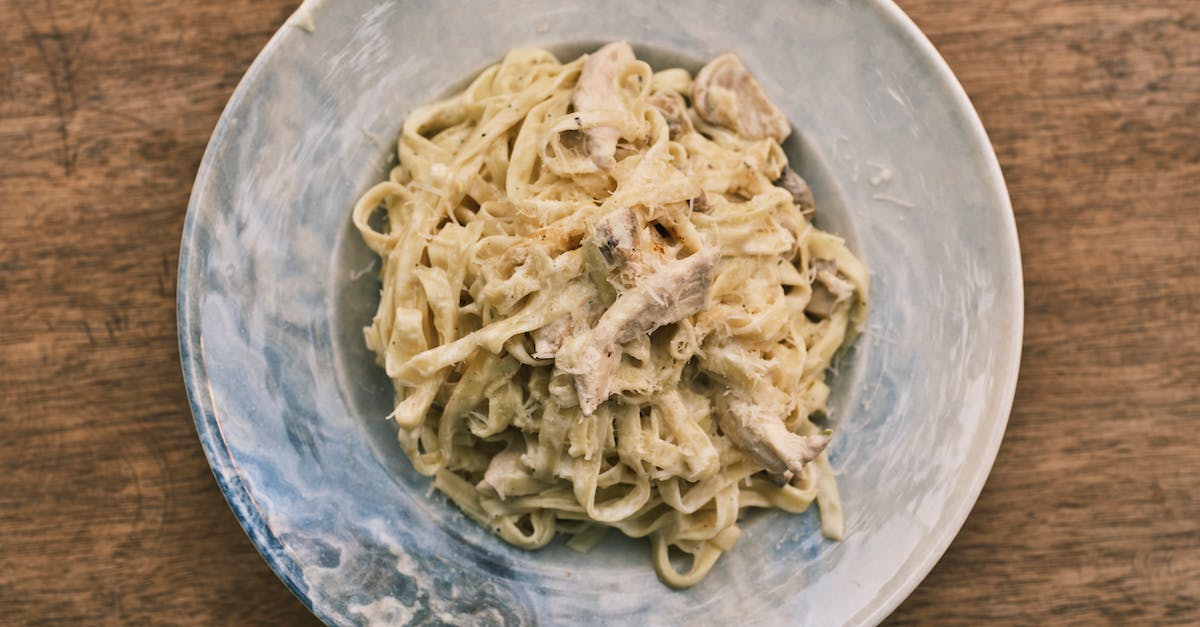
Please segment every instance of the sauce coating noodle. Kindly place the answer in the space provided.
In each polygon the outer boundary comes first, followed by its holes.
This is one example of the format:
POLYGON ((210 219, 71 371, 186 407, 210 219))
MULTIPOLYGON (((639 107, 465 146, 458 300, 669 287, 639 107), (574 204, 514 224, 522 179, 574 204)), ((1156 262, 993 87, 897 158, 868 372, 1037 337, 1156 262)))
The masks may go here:
POLYGON ((868 271, 839 238, 812 226, 813 198, 779 146, 791 128, 733 54, 720 56, 693 77, 681 68, 655 72, 621 41, 565 64, 544 50, 517 50, 487 69, 461 93, 410 113, 398 141, 399 165, 355 204, 352 217, 367 245, 382 257, 380 307, 363 336, 395 385, 399 442, 414 466, 472 518, 514 545, 533 550, 564 531, 571 547, 587 551, 609 527, 650 541, 654 566, 663 582, 678 588, 696 584, 739 538, 738 517, 750 506, 802 512, 817 500, 824 535, 839 540, 844 525, 835 480, 824 451, 831 436, 813 423, 829 393, 824 374, 835 352, 862 327, 868 292, 868 271), (691 567, 681 572, 671 565, 670 548, 692 555, 691 567), (382 229, 371 225, 382 209, 382 229))

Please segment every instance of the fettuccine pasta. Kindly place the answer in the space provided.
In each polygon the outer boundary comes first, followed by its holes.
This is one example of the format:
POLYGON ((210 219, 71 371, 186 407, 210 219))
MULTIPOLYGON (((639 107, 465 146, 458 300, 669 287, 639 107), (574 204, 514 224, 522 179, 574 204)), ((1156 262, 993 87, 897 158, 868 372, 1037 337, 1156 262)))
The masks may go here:
POLYGON ((739 537, 738 517, 751 506, 801 512, 817 501, 824 535, 839 540, 844 530, 836 483, 825 453, 831 435, 814 424, 829 394, 824 375, 836 351, 861 328, 868 294, 868 271, 839 238, 812 226, 813 197, 780 148, 791 127, 734 55, 719 56, 694 76, 682 69, 652 70, 622 41, 565 64, 545 50, 514 50, 458 94, 410 113, 398 140, 399 164, 355 204, 352 218, 367 245, 382 258, 380 307, 363 335, 395 386, 399 443, 414 466, 469 516, 517 547, 543 547, 562 531, 573 548, 587 551, 609 528, 650 541, 654 567, 665 584, 683 588, 699 582, 739 537), (671 552, 691 555, 690 565, 677 570, 671 552))

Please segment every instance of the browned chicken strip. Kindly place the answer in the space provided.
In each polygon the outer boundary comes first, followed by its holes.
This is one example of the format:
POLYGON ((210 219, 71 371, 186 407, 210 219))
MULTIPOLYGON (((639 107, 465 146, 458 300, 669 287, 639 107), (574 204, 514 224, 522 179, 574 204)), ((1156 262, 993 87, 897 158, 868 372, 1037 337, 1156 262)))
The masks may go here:
POLYGON ((768 98, 737 56, 732 53, 726 53, 713 60, 699 71, 693 84, 693 102, 697 112, 705 121, 723 126, 748 139, 772 138, 781 143, 790 133, 790 127, 785 116, 768 98))
MULTIPOLYGON (((583 112, 602 110, 618 110, 624 107, 619 91, 616 72, 622 66, 636 60, 631 47, 625 42, 615 42, 604 46, 587 57, 573 96, 573 104, 576 111, 583 112)), ((597 127, 586 130, 588 152, 593 162, 601 169, 607 171, 615 165, 614 154, 621 135, 617 128, 606 127, 597 127)))
POLYGON ((669 138, 673 140, 694 131, 692 123, 687 111, 687 104, 678 93, 671 91, 659 91, 651 95, 649 101, 663 116, 668 126, 669 138))
POLYGON ((830 434, 803 436, 790 432, 784 422, 786 415, 786 403, 753 401, 738 391, 733 391, 719 399, 718 407, 722 432, 742 450, 763 466, 773 479, 782 484, 803 472, 804 466, 818 456, 831 441, 830 434))
POLYGON ((593 230, 592 239, 608 272, 612 272, 637 258, 637 251, 640 241, 640 226, 637 218, 629 208, 620 208, 609 213, 598 220, 593 230))
POLYGON ((774 184, 786 190, 792 195, 793 201, 805 218, 811 221, 815 215, 815 200, 813 194, 806 181, 790 167, 785 167, 780 177, 774 184))

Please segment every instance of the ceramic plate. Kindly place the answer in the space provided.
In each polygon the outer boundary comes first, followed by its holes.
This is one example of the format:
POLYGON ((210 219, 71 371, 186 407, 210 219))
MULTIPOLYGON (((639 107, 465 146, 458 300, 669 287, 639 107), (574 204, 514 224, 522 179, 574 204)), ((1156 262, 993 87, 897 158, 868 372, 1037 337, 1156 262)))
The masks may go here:
POLYGON ((235 92, 211 140, 194 186, 180 256, 178 311, 183 370, 200 439, 233 511, 268 563, 304 604, 328 623, 568 624, 578 622, 644 624, 869 624, 881 620, 914 588, 946 548, 975 502, 1001 441, 1015 386, 1022 327, 1021 275, 1014 223, 1002 177, 984 130, 958 82, 920 31, 889 1, 770 0, 749 5, 721 2, 464 1, 435 3, 343 0, 305 3, 264 49, 235 92), (830 403, 837 433, 831 452, 847 515, 847 538, 838 544, 821 538, 816 513, 755 512, 743 521, 744 536, 701 584, 674 592, 657 581, 645 543, 616 538, 584 557, 557 543, 534 553, 510 547, 466 518, 413 471, 394 440, 390 385, 363 345, 361 332, 378 304, 377 263, 350 224, 349 211, 358 195, 384 176, 402 120, 416 106, 446 94, 515 46, 546 46, 567 58, 618 38, 628 40, 651 64, 694 68, 726 50, 738 53, 797 129, 784 148, 815 190, 821 226, 845 237, 874 273, 867 331, 839 360, 830 403))

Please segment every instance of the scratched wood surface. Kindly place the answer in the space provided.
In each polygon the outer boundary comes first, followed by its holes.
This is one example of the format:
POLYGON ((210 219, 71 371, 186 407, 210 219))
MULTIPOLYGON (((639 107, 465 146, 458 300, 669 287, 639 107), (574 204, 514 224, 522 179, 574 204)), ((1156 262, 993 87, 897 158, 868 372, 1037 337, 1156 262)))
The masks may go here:
MULTIPOLYGON (((261 561, 223 501, 195 437, 178 366, 174 298, 177 252, 191 181, 220 110, 255 54, 294 8, 295 0, 0 0, 0 624, 303 624, 316 622, 261 561)), ((981 113, 1009 182, 1022 244, 1027 306, 1024 358, 1014 411, 996 466, 972 515, 940 564, 890 619, 895 624, 1200 622, 1200 3, 1190 0, 1150 3, 1090 0, 909 0, 901 3, 945 55, 981 113)))

